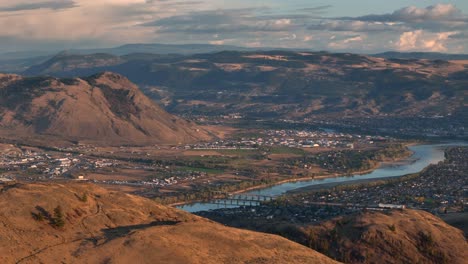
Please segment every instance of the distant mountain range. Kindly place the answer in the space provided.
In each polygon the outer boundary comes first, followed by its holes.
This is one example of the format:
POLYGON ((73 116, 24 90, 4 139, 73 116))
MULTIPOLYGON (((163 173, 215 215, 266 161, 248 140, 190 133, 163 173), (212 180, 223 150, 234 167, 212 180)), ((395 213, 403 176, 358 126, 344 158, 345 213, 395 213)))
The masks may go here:
MULTIPOLYGON (((134 53, 157 54, 164 55, 171 54, 190 55, 195 54, 219 52, 228 50, 243 51, 253 51, 258 49, 224 45, 196 44, 175 45, 169 44, 129 44, 112 48, 88 49, 73 49, 59 52, 57 51, 36 51, 14 52, 0 54, 0 73, 20 73, 30 67, 45 61, 59 54, 80 55, 89 55, 101 53, 118 56, 126 55, 134 53)), ((258 48, 262 50, 270 50, 270 48, 258 48)))
POLYGON ((30 57, 26 58, 8 59, 1 59, 1 56, 0 59, 0 73, 20 73, 26 70, 30 67, 34 65, 42 63, 54 56, 47 55, 46 56, 30 57))
POLYGON ((106 53, 119 56, 135 53, 169 54, 177 54, 186 55, 206 53, 211 53, 231 50, 234 51, 242 51, 265 50, 271 50, 271 48, 251 48, 227 45, 196 44, 183 44, 179 45, 175 44, 128 44, 121 46, 112 48, 94 49, 82 49, 70 50, 67 52, 78 54, 106 53))
POLYGON ((206 131, 191 123, 167 113, 142 93, 137 87, 124 77, 117 74, 105 72, 87 78, 59 79, 52 77, 39 77, 27 78, 16 75, 0 75, 0 130, 7 133, 37 135, 51 135, 73 140, 88 140, 111 144, 142 143, 169 143, 174 144, 198 141, 210 138, 206 131))
MULTIPOLYGON (((314 52, 310 49, 292 49, 284 48, 262 47, 251 48, 228 45, 196 44, 129 44, 110 48, 82 49, 73 49, 62 51, 61 53, 80 55, 89 55, 99 53, 104 53, 112 55, 119 56, 135 53, 155 54, 164 55, 171 54, 188 55, 208 53, 213 53, 225 51, 268 51, 275 50, 279 51, 304 52, 314 52)), ((12 52, 0 54, 0 72, 7 73, 18 73, 25 70, 28 67, 34 65, 51 58, 56 55, 60 51, 24 51, 20 52, 12 52)), ((395 52, 391 51, 372 55, 370 56, 385 58, 416 59, 445 60, 468 60, 468 54, 451 54, 424 52, 395 52)))
POLYGON ((33 76, 40 75, 50 75, 60 77, 71 77, 91 75, 103 71, 112 71, 126 76, 141 87, 146 94, 156 100, 163 102, 167 109, 175 113, 189 115, 215 115, 236 113, 255 118, 283 118, 288 119, 322 117, 405 116, 430 115, 455 115, 464 112, 467 97, 468 71, 467 64, 462 61, 388 59, 345 53, 272 51, 254 52, 225 51, 216 53, 188 55, 163 55, 138 53, 120 56, 110 54, 74 55, 62 53, 41 64, 29 68, 24 74, 33 76))
POLYGON ((262 48, 251 48, 226 45, 196 44, 179 44, 181 45, 173 44, 128 44, 120 46, 109 48, 83 49, 72 49, 61 51, 34 51, 12 52, 0 54, 0 65, 2 61, 29 60, 33 58, 44 57, 50 58, 54 56, 58 53, 65 54, 88 55, 98 53, 105 53, 113 55, 120 56, 135 53, 170 54, 177 54, 186 55, 218 52, 231 50, 234 51, 244 51, 267 50, 271 50, 275 49, 266 47, 262 48))
POLYGON ((407 59, 418 59, 439 60, 468 60, 468 54, 448 54, 444 53, 426 52, 384 52, 386 53, 382 53, 371 55, 373 56, 383 58, 407 59))

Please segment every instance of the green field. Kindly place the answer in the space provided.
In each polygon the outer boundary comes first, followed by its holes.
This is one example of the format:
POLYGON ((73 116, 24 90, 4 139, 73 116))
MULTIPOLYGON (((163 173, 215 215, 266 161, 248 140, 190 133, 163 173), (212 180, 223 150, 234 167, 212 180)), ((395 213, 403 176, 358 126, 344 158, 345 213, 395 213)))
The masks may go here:
POLYGON ((271 147, 270 149, 270 153, 273 154, 292 154, 301 155, 305 154, 305 151, 303 149, 286 147, 287 146, 283 146, 279 147, 271 147))
POLYGON ((206 168, 192 167, 186 166, 188 167, 179 167, 178 169, 182 171, 192 171, 203 172, 211 174, 219 174, 224 173, 224 170, 211 168, 206 168))

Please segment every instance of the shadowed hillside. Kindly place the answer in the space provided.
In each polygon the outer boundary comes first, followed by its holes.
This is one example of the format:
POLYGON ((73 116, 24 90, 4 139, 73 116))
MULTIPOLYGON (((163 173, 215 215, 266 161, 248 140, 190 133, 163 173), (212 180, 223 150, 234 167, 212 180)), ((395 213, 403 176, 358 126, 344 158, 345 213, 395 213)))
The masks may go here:
POLYGON ((453 264, 460 263, 465 263, 468 256, 468 245, 462 231, 450 226, 437 217, 424 211, 406 210, 402 211, 393 211, 385 213, 377 212, 369 212, 354 216, 344 217, 329 221, 305 231, 308 236, 308 242, 311 247, 334 258, 347 263, 449 263, 453 264))
MULTIPOLYGON (((268 213, 272 217, 256 217, 244 212, 215 211, 200 212, 199 215, 230 226, 280 235, 309 247, 334 259, 346 263, 406 263, 463 264, 468 256, 467 243, 462 231, 446 223, 442 220, 428 212, 408 209, 400 210, 373 211, 353 213, 326 220, 322 219, 320 223, 311 223, 320 217, 310 213, 301 223, 296 217, 306 211, 311 211, 320 214, 318 209, 312 206, 296 207, 271 207, 266 211, 274 209, 268 213)), ((339 212, 330 210, 330 215, 339 212)), ((255 208, 259 212, 266 209, 255 208)))

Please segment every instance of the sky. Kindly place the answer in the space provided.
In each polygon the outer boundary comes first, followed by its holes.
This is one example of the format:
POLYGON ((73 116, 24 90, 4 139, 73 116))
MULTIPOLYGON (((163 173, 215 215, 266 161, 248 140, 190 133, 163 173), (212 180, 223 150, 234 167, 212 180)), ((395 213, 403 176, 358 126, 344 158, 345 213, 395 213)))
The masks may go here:
POLYGON ((274 47, 366 53, 373 53, 393 50, 406 52, 415 51, 454 53, 468 53, 468 0, 438 1, 422 0, 240 0, 16 0, 0 0, 0 53, 31 50, 58 50, 82 48, 98 48, 111 47, 132 43, 153 43, 182 44, 203 43, 219 45, 231 45, 251 47, 274 47))

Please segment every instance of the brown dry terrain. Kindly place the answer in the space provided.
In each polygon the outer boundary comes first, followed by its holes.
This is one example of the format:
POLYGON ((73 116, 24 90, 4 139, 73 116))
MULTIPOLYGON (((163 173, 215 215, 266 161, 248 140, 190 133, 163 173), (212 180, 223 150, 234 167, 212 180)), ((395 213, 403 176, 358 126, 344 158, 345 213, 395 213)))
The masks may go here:
POLYGON ((366 212, 358 215, 338 218, 313 227, 306 231, 310 238, 310 246, 334 258, 349 263, 441 263, 460 264, 465 263, 468 258, 468 246, 462 231, 447 224, 437 217, 424 211, 408 210, 397 210, 388 212, 366 212))
POLYGON ((60 79, 48 77, 25 78, 15 75, 0 75, 0 129, 8 131, 20 131, 24 134, 30 135, 34 134, 51 135, 74 140, 93 140, 108 144, 143 143, 168 143, 175 144, 205 140, 211 138, 206 130, 194 124, 169 114, 144 95, 136 86, 123 76, 107 72, 82 79, 60 79))
POLYGON ((56 184, 20 184, 2 187, 0 194, 0 205, 3 209, 0 213, 0 263, 7 263, 335 263, 334 261, 312 250, 277 236, 229 228, 202 218, 171 208, 165 207, 147 199, 117 192, 110 192, 93 185, 76 183, 64 185, 56 184), (63 217, 59 217, 54 210, 58 206, 62 207, 60 211, 63 217), (63 227, 59 223, 62 218, 63 227))

